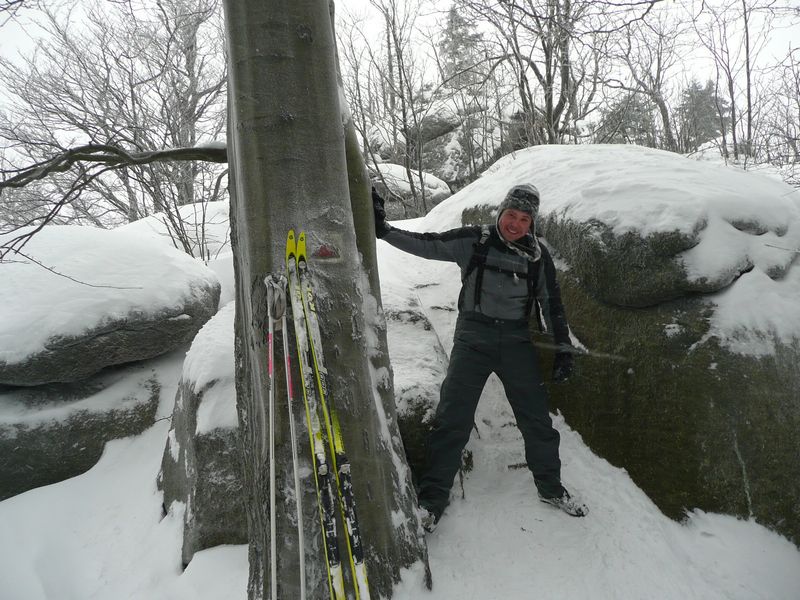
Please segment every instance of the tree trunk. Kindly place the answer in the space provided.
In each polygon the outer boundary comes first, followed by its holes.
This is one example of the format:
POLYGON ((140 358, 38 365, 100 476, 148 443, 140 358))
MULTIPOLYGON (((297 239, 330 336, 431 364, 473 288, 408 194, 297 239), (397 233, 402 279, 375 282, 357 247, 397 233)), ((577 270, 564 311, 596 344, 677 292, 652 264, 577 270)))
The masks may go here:
POLYGON ((661 91, 655 91, 649 95, 657 107, 661 118, 664 137, 664 145, 666 149, 674 152, 677 151, 677 146, 673 132, 667 104, 660 92, 661 91))
POLYGON ((750 38, 749 17, 749 10, 746 0, 742 0, 743 19, 744 25, 745 56, 746 93, 747 117, 746 130, 745 151, 744 149, 745 161, 749 157, 754 155, 752 135, 753 116, 752 101, 752 82, 751 80, 752 74, 750 38))
MULTIPOLYGON (((393 405, 390 371, 377 369, 369 362, 381 353, 372 325, 381 321, 376 291, 371 291, 358 257, 336 76, 335 49, 328 6, 326 0, 287 0, 265 3, 254 0, 225 0, 229 69, 229 156, 231 176, 231 217, 236 279, 236 359, 237 401, 243 450, 250 547, 249 598, 268 598, 270 572, 266 433, 264 408, 268 393, 265 339, 266 317, 264 276, 283 272, 285 238, 288 228, 307 231, 311 269, 317 284, 317 302, 325 344, 324 357, 329 367, 329 401, 336 406, 342 425, 345 448, 351 461, 354 490, 366 553, 371 596, 389 598, 402 569, 421 562, 420 574, 427 571, 427 553, 414 509, 416 499, 403 453, 393 405), (329 259, 314 256, 321 247, 331 251, 329 259)), ((276 369, 277 431, 278 597, 299 599, 299 567, 294 509, 292 475, 283 374, 276 369)), ((308 598, 328 598, 316 497, 307 477, 303 489, 308 598)), ((298 422, 299 449, 304 467, 312 464, 304 418, 298 422)), ((357 198, 369 191, 361 174, 357 198)))

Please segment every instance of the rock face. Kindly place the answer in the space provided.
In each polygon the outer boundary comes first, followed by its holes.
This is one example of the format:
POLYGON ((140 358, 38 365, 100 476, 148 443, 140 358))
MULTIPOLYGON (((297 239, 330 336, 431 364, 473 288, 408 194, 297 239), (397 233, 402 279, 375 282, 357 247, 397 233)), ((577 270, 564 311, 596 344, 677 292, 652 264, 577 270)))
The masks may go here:
POLYGON ((136 366, 112 370, 78 384, 51 385, 34 388, 0 388, 0 500, 40 486, 56 483, 85 472, 99 460, 107 440, 139 434, 153 424, 159 402, 160 386, 146 366, 136 366))
POLYGON ((578 358, 578 373, 567 385, 550 387, 554 405, 595 452, 627 470, 632 478, 670 518, 681 519, 687 509, 697 509, 754 518, 800 544, 800 460, 800 348, 778 345, 774 355, 758 357, 738 355, 707 338, 709 309, 701 298, 682 298, 643 310, 611 306, 590 296, 572 272, 561 273, 562 293, 574 334, 594 353, 578 358))
POLYGON ((185 504, 182 554, 184 565, 188 564, 197 551, 222 544, 242 544, 248 541, 246 516, 244 504, 234 381, 233 322, 235 304, 231 302, 209 321, 197 335, 184 361, 182 377, 175 400, 171 426, 157 483, 164 494, 165 511, 176 501, 185 504))
POLYGON ((215 274, 201 262, 163 242, 133 230, 106 230, 76 226, 49 226, 35 234, 26 247, 27 258, 4 263, 2 267, 3 284, 0 288, 0 385, 25 386, 81 381, 107 367, 152 358, 166 353, 190 342, 202 325, 216 312, 220 294, 220 285, 215 274))
POLYGON ((447 372, 448 357, 432 325, 415 300, 409 300, 404 306, 384 305, 386 319, 389 350, 394 367, 394 387, 399 425, 408 463, 416 483, 425 463, 425 443, 439 398, 439 388, 447 372))
POLYGON ((50 338, 45 349, 18 363, 8 364, 0 363, 0 382, 7 385, 22 386, 34 386, 54 382, 73 382, 83 380, 107 367, 151 358, 164 354, 189 343, 203 324, 214 314, 219 298, 219 285, 199 288, 197 295, 193 295, 186 304, 176 310, 165 310, 155 313, 133 313, 109 321, 102 326, 85 332, 79 336, 59 336, 50 338))
MULTIPOLYGON (((207 389, 195 394, 193 382, 181 381, 176 399, 172 422, 158 480, 159 489, 163 490, 165 510, 176 500, 185 504, 182 556, 183 564, 187 565, 197 551, 223 544, 247 544, 247 523, 243 499, 238 432, 237 427, 218 427, 197 434, 197 412, 207 389)), ((235 405, 235 396, 230 396, 229 401, 235 405)))
POLYGON ((583 285, 599 300, 618 306, 635 307, 646 307, 684 296, 689 292, 711 291, 700 283, 693 284, 688 281, 684 270, 676 259, 677 254, 698 245, 697 234, 689 235, 676 232, 656 233, 644 238, 632 232, 616 236, 609 226, 596 221, 580 222, 559 219, 556 215, 549 215, 540 220, 541 231, 547 231, 547 239, 574 268, 583 285))

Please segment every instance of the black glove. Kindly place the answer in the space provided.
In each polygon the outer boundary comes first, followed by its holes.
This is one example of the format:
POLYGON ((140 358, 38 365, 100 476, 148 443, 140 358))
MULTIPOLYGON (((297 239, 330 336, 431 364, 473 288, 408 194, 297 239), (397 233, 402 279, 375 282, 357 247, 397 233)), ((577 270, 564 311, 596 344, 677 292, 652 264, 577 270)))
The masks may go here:
POLYGON ((560 351, 555 354, 553 366, 553 381, 557 383, 562 383, 567 381, 573 373, 574 365, 574 359, 571 352, 560 351))
POLYGON ((385 201, 373 186, 371 192, 372 196, 374 219, 375 225, 376 237, 381 238, 389 232, 389 227, 386 222, 385 201))

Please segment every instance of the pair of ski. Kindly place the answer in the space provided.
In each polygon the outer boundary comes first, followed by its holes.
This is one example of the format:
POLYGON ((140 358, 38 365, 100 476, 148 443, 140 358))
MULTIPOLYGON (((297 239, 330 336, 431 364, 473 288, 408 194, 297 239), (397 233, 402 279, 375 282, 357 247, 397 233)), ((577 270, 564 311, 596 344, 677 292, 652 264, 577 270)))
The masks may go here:
MULTIPOLYGON (((268 342, 270 389, 270 440, 274 440, 274 388, 273 371, 274 357, 272 338, 277 312, 282 307, 279 298, 283 299, 282 323, 289 409, 289 419, 295 478, 295 493, 297 505, 301 582, 301 600, 305 600, 305 575, 301 496, 298 474, 297 448, 292 409, 291 368, 288 349, 286 318, 286 295, 291 305, 306 418, 308 427, 329 591, 332 600, 346 600, 344 576, 337 532, 336 511, 337 491, 343 526, 346 531, 345 544, 356 600, 370 600, 363 547, 356 512, 349 461, 345 453, 339 420, 328 397, 327 374, 323 360, 321 335, 306 253, 305 234, 301 232, 298 237, 290 229, 286 244, 286 275, 267 277, 269 325, 268 342)), ((270 505, 272 572, 272 599, 276 598, 275 490, 274 461, 270 460, 270 505)), ((270 441, 270 456, 274 456, 274 441, 270 441)))

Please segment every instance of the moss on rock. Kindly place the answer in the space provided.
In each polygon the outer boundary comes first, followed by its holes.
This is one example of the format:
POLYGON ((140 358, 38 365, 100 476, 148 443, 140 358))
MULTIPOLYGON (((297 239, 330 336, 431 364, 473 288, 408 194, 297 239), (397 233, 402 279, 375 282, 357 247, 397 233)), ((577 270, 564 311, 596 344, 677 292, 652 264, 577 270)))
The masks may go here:
POLYGON ((800 509, 792 499, 800 497, 800 375, 798 347, 778 346, 777 355, 759 358, 735 354, 720 346, 716 339, 707 337, 710 308, 700 297, 681 298, 646 309, 621 308, 595 300, 584 288, 575 271, 561 274, 562 294, 573 331, 592 353, 578 360, 578 374, 565 386, 551 386, 553 403, 596 453, 626 469, 632 478, 668 516, 679 519, 691 508, 755 518, 797 542, 800 538, 800 509))

